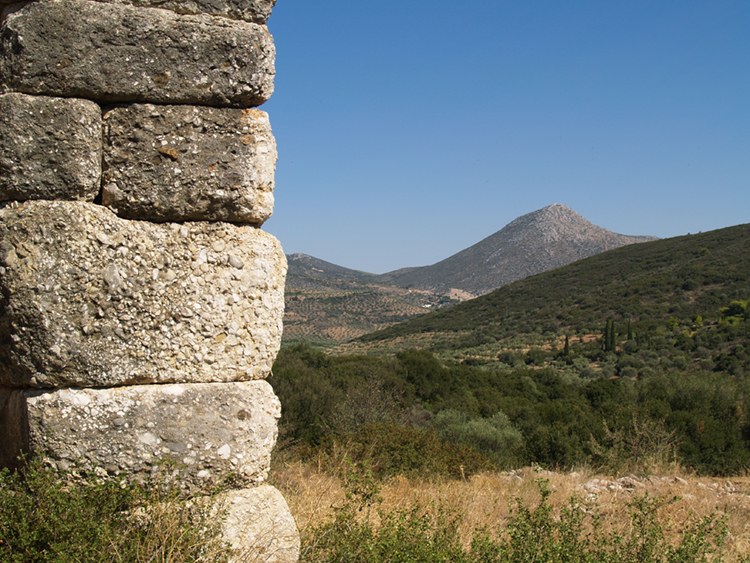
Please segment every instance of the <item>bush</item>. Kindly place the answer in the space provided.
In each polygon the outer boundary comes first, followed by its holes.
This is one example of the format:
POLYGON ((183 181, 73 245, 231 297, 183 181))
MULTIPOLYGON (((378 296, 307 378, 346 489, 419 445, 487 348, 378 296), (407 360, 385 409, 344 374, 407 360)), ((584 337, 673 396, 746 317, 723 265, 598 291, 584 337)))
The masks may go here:
POLYGON ((16 473, 0 471, 0 561, 14 563, 68 562, 85 563, 118 562, 227 561, 229 550, 219 539, 220 531, 216 522, 200 504, 179 503, 175 487, 156 483, 151 486, 125 485, 109 480, 91 478, 70 482, 62 479, 38 460, 33 460, 16 473))
POLYGON ((633 414, 627 426, 612 430, 605 424, 603 444, 592 444, 594 462, 605 471, 613 474, 665 472, 674 466, 677 459, 677 445, 676 432, 669 430, 663 422, 650 418, 646 418, 633 414))
MULTIPOLYGON (((371 424, 363 426, 357 433, 347 436, 343 445, 335 441, 331 447, 331 451, 343 449, 354 462, 368 464, 379 479, 399 474, 406 475, 429 475, 461 478, 488 469, 495 469, 492 460, 476 450, 463 444, 444 441, 432 429, 422 429, 396 424, 371 424)), ((341 460, 333 459, 336 465, 341 460)))
POLYGON ((489 418, 471 418, 464 413, 451 409, 439 412, 434 419, 434 424, 441 438, 447 442, 456 442, 464 444, 488 456, 501 468, 509 468, 518 464, 522 458, 524 447, 523 435, 512 425, 506 414, 500 411, 489 418))

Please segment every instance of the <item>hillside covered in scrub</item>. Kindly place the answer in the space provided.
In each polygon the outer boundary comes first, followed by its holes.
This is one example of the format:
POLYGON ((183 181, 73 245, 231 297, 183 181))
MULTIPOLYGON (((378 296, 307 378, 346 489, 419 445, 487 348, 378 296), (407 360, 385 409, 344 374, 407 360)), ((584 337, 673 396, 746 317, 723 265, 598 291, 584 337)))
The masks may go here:
MULTIPOLYGON (((742 336, 734 343, 735 321, 744 314, 742 303, 750 297, 750 223, 705 233, 643 243, 613 250, 555 270, 524 279, 486 295, 445 310, 425 315, 360 338, 357 350, 390 350, 396 348, 421 347, 458 356, 497 359, 499 354, 538 347, 549 350, 563 348, 566 336, 571 349, 593 341, 596 345, 608 322, 614 323, 617 341, 610 351, 630 353, 637 349, 682 348, 687 360, 706 360, 708 355, 720 363, 709 367, 707 362, 697 362, 704 368, 723 370, 721 362, 738 363, 718 357, 732 352, 736 345, 742 346, 742 336)), ((741 364, 746 364, 744 349, 735 349, 741 364)))
POLYGON ((750 224, 712 232, 628 246, 511 284, 486 296, 397 325, 327 354, 303 345, 285 347, 276 362, 272 382, 285 407, 281 445, 304 455, 345 448, 354 455, 369 459, 381 474, 424 471, 449 474, 536 464, 555 469, 589 465, 612 471, 675 464, 704 474, 739 474, 750 466, 750 283, 750 224))

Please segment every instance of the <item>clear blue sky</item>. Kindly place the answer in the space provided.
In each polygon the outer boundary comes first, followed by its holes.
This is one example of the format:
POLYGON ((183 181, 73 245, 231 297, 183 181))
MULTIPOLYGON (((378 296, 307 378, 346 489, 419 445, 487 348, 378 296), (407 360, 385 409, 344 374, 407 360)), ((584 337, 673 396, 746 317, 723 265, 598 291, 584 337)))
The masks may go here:
POLYGON ((276 94, 263 108, 269 112, 279 148, 275 214, 264 227, 280 239, 287 253, 303 252, 344 266, 378 273, 402 267, 431 264, 481 240, 520 215, 553 203, 564 203, 598 225, 625 234, 647 234, 666 237, 750 222, 750 0, 548 0, 476 0, 469 2, 434 0, 279 0, 269 23, 277 45, 276 94))

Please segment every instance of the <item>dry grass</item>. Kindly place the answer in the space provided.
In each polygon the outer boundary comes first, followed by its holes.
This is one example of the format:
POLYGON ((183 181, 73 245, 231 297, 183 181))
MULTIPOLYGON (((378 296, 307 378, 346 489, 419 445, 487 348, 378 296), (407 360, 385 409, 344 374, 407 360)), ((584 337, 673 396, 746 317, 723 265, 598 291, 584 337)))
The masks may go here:
MULTIPOLYGON (((551 502, 557 508, 564 506, 573 495, 602 517, 604 531, 615 529, 625 531, 631 526, 629 503, 645 495, 665 500, 674 499, 659 510, 659 518, 667 536, 676 540, 689 524, 707 515, 725 515, 729 532, 725 548, 726 560, 733 561, 750 559, 750 477, 723 479, 674 474, 644 477, 634 476, 614 478, 597 475, 585 470, 566 473, 556 473, 526 468, 512 472, 479 474, 464 480, 418 480, 396 477, 384 483, 380 491, 381 509, 388 512, 418 506, 425 510, 437 512, 438 507, 447 507, 461 515, 460 534, 467 546, 475 530, 483 528, 495 531, 506 522, 515 499, 519 499, 525 506, 535 506, 539 501, 538 478, 548 480, 552 491, 551 502)), ((284 494, 302 534, 332 517, 335 508, 345 501, 345 492, 341 480, 310 465, 295 462, 273 468, 272 481, 284 494)))

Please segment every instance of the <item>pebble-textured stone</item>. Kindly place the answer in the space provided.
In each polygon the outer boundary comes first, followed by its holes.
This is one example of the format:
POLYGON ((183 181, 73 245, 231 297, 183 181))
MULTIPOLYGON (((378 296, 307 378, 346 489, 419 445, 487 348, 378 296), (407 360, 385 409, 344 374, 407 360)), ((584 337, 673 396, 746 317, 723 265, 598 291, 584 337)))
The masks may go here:
POLYGON ((47 0, 29 3, 7 16, 0 32, 0 78, 7 89, 32 94, 85 98, 100 102, 149 102, 244 107, 260 105, 272 95, 273 87, 275 52, 272 37, 265 26, 207 15, 179 15, 167 10, 81 0, 47 0))
POLYGON ((286 259, 276 238, 253 227, 221 223, 158 224, 120 219, 107 208, 90 203, 40 201, 7 204, 0 212, 0 385, 15 387, 100 387, 135 384, 178 382, 217 382, 259 379, 268 375, 280 344, 286 259))
POLYGON ((271 452, 276 440, 280 405, 269 384, 263 380, 252 382, 131 386, 105 389, 66 389, 47 391, 0 389, 0 422, 0 436, 5 446, 2 450, 8 455, 11 450, 39 455, 58 470, 104 473, 131 479, 141 479, 156 471, 168 460, 175 466, 161 469, 174 472, 181 486, 188 490, 204 490, 230 479, 232 484, 243 487, 261 483, 267 476, 271 452))
POLYGON ((102 203, 112 208, 122 217, 155 221, 203 220, 261 224, 272 214, 274 177, 277 152, 267 113, 257 109, 212 108, 193 106, 158 106, 147 103, 115 108, 105 114, 104 185, 102 203))
POLYGON ((254 488, 231 491, 217 496, 216 505, 221 512, 223 538, 230 546, 234 552, 231 561, 237 562, 258 561, 269 563, 290 563, 298 561, 300 553, 300 540, 296 525, 286 502, 279 491, 270 485, 262 485, 254 488))
POLYGON ((0 95, 0 201, 38 199, 93 200, 98 195, 100 187, 102 152, 101 129, 101 110, 97 104, 85 100, 32 96, 15 93, 0 95))
MULTIPOLYGON (((151 7, 167 9, 182 14, 207 14, 220 16, 257 23, 265 23, 270 15, 276 0, 98 0, 100 1, 121 3, 144 7, 151 7)), ((0 0, 0 4, 5 1, 11 2, 15 0, 0 0)))

